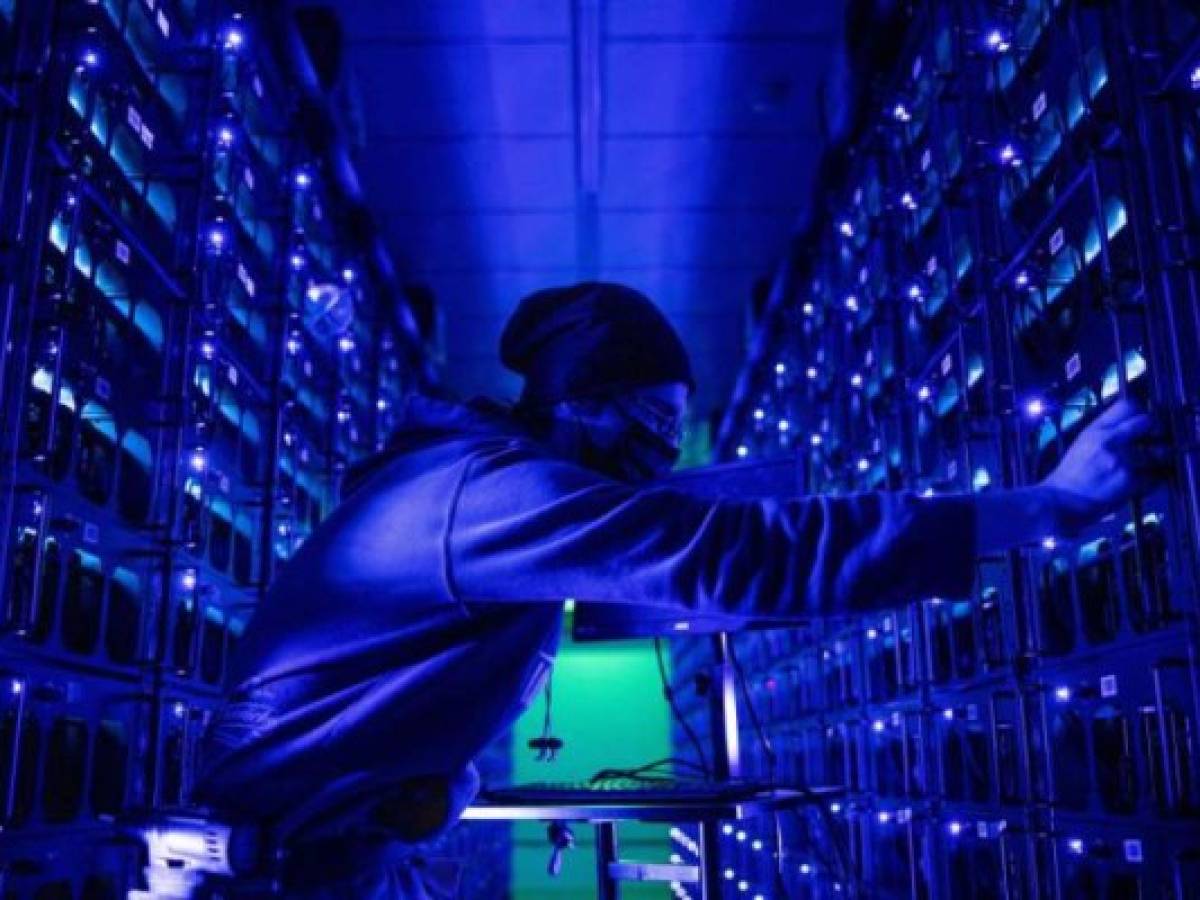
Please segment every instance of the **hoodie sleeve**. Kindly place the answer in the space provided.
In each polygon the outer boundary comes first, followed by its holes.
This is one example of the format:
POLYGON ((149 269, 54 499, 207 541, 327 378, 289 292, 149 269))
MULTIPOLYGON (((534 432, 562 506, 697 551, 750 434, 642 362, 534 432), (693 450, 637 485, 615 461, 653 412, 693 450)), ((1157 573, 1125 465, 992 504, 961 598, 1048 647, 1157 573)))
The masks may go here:
POLYGON ((464 602, 561 600, 570 597, 586 601, 662 605, 700 613, 800 617, 871 608, 921 596, 962 596, 973 583, 976 534, 975 505, 970 495, 923 498, 907 492, 760 500, 711 500, 660 487, 641 489, 615 482, 569 463, 541 458, 516 444, 477 457, 464 480, 446 539, 447 573, 458 599, 464 602))

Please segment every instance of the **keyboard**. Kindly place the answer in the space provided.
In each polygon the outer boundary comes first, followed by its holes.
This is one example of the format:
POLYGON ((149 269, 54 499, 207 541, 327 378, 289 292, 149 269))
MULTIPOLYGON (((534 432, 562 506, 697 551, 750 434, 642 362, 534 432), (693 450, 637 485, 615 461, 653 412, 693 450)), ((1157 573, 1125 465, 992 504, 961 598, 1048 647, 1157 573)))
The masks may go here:
POLYGON ((726 802, 747 801, 780 788, 770 782, 749 780, 719 781, 686 778, 655 781, 621 778, 613 778, 597 782, 536 782, 498 787, 486 787, 480 791, 480 798, 493 804, 514 803, 539 803, 652 802, 661 801, 684 802, 726 802))

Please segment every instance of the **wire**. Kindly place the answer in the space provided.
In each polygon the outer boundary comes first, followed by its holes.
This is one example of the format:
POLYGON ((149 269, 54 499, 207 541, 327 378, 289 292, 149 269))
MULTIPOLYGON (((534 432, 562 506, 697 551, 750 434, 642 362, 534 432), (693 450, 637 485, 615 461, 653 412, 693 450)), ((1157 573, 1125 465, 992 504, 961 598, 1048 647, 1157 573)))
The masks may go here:
POLYGON ((676 702, 674 691, 667 674, 660 638, 654 638, 654 644, 656 659, 665 698, 674 717, 685 732, 697 753, 702 771, 706 779, 711 777, 708 762, 701 743, 697 735, 683 715, 676 702))

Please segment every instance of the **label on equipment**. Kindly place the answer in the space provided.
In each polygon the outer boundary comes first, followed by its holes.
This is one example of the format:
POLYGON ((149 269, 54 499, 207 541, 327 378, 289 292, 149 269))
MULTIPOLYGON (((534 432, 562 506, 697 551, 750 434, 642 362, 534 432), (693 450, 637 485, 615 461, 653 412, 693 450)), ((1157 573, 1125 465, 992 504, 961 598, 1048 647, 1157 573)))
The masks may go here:
POLYGON ((1049 249, 1052 254, 1057 254, 1063 246, 1065 242, 1065 235, 1063 227, 1059 227, 1051 236, 1049 243, 1049 249))
POLYGON ((142 126, 142 120, 139 112, 131 104, 127 109, 127 123, 135 133, 140 134, 142 126))
POLYGON ((1127 862, 1134 863, 1141 863, 1144 859, 1142 843, 1139 839, 1127 839, 1123 841, 1124 856, 1127 862))
POLYGON ((230 383, 236 386, 238 383, 238 372, 235 366, 230 365, 227 370, 227 377, 230 383))
POLYGON ((170 24, 163 11, 159 9, 156 19, 159 30, 164 38, 169 38, 171 29, 170 24))
POLYGON ((256 286, 253 279, 245 268, 243 264, 239 262, 236 270, 237 276, 247 294, 252 298, 256 295, 256 286))
POLYGON ((1115 675, 1107 675, 1100 678, 1100 693, 1103 698, 1109 698, 1117 695, 1118 691, 1117 679, 1115 675))
POLYGON ((1034 100, 1031 111, 1034 121, 1039 120, 1046 110, 1047 106, 1047 98, 1044 90, 1034 100))
POLYGON ((147 149, 153 150, 155 141, 155 135, 149 127, 143 124, 139 135, 143 143, 147 149))
POLYGON ((953 366, 953 353, 947 353, 943 358, 941 362, 941 373, 943 376, 949 374, 953 366))
POLYGON ((1079 353, 1074 353, 1066 362, 1064 368, 1068 382, 1074 379, 1080 374, 1082 368, 1081 359, 1079 353))

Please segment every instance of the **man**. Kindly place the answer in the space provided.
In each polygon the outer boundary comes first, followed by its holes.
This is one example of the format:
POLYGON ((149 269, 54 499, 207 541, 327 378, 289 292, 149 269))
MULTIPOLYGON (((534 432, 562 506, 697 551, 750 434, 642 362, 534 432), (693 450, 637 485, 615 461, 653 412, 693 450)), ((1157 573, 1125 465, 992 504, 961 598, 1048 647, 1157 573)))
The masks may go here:
MULTIPOLYGON (((1123 400, 1082 433, 1053 474, 1037 487, 998 493, 925 498, 906 493, 752 501, 713 501, 643 484, 668 472, 677 458, 685 405, 693 384, 687 353, 669 323, 646 297, 618 284, 588 283, 537 292, 522 301, 501 337, 502 362, 525 378, 515 409, 478 401, 465 406, 417 402, 386 450, 349 476, 342 504, 284 567, 246 633, 234 662, 232 693, 206 734, 197 798, 227 817, 270 821, 303 819, 312 810, 326 826, 365 797, 384 798, 369 815, 413 843, 441 833, 456 820, 479 786, 470 761, 524 711, 549 671, 561 629, 564 598, 799 618, 866 610, 925 596, 970 594, 976 556, 1051 534, 1070 535, 1129 498, 1146 480, 1136 447, 1151 431, 1151 418, 1123 400)), ((425 896, 390 855, 345 864, 346 896, 425 896)), ((304 853, 292 878, 294 892, 320 875, 322 854, 304 853)))

